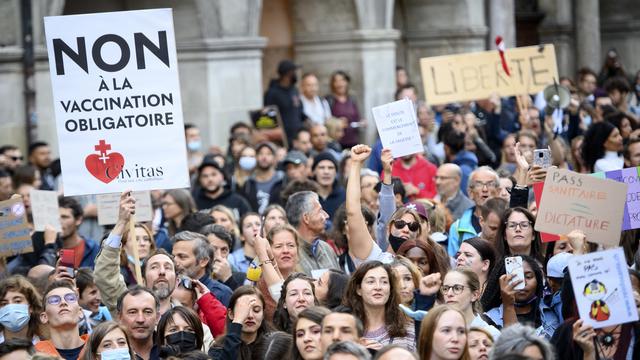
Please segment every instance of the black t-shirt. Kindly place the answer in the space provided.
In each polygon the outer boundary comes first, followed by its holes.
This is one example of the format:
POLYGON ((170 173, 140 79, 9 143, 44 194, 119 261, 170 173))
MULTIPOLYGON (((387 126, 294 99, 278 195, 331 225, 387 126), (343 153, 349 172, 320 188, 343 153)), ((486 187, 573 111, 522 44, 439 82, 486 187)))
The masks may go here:
POLYGON ((84 346, 85 345, 83 345, 79 347, 74 349, 56 349, 60 355, 60 356, 66 360, 77 360, 84 346))

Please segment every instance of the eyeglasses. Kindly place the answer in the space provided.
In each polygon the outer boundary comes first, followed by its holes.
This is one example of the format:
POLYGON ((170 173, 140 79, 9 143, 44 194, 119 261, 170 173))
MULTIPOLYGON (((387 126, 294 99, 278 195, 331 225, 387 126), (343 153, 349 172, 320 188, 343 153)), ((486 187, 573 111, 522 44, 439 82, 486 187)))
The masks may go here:
POLYGON ((22 156, 10 156, 10 157, 13 161, 17 161, 19 160, 21 161, 25 158, 22 156))
POLYGON ((178 285, 186 289, 190 290, 194 288, 194 286, 193 282, 190 278, 186 277, 180 277, 179 280, 178 285))
POLYGON ((72 293, 68 293, 62 296, 58 295, 53 295, 49 296, 46 300, 47 304, 52 305, 58 305, 62 302, 62 298, 67 304, 75 303, 79 300, 76 294, 72 293))
POLYGON ((395 220, 393 223, 394 227, 399 230, 405 228, 403 227, 408 226, 409 230, 413 232, 415 232, 420 228, 420 224, 417 222, 407 222, 403 220, 395 220))
POLYGON ((506 228, 511 230, 515 230, 518 225, 522 230, 526 230, 530 228, 531 224, 531 222, 529 221, 524 221, 520 222, 506 222, 506 228))
POLYGON ((486 186, 488 188, 496 188, 500 185, 498 183, 494 181, 484 182, 476 181, 471 184, 471 188, 476 189, 480 189, 485 187, 486 186))
POLYGON ((455 295, 459 295, 464 289, 465 287, 464 285, 456 284, 451 286, 447 285, 442 285, 440 289, 441 293, 444 295, 445 295, 450 291, 448 290, 453 290, 453 294, 455 295))

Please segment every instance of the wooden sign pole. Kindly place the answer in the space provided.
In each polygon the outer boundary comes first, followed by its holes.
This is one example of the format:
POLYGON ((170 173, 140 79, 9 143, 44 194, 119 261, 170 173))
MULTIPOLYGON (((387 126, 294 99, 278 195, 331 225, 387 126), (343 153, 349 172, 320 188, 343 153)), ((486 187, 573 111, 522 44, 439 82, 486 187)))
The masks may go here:
POLYGON ((135 215, 131 215, 129 223, 129 237, 128 241, 132 244, 135 270, 135 274, 138 285, 143 285, 143 280, 141 272, 141 267, 138 246, 137 239, 135 235, 135 215))

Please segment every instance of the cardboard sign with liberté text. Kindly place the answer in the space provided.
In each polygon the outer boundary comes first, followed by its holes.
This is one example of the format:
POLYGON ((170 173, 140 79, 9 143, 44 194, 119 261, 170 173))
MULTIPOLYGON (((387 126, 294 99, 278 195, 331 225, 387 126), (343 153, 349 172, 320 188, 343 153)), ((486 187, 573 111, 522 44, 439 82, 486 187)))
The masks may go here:
POLYGON ((627 185, 616 181, 600 179, 590 175, 582 174, 563 169, 549 169, 545 180, 539 209, 536 217, 535 230, 552 234, 563 235, 576 229, 584 232, 588 241, 609 246, 616 246, 619 242, 627 189, 627 185))
POLYGON ((596 329, 631 322, 638 321, 638 312, 633 295, 633 291, 623 249, 619 247, 618 248, 571 257, 568 262, 568 266, 575 298, 580 317, 585 323, 596 329))
POLYGON ((0 257, 6 257, 20 254, 33 252, 33 245, 30 233, 31 231, 26 215, 26 209, 21 197, 0 202, 0 257))
POLYGON ((172 13, 170 8, 145 10, 46 17, 44 21, 57 131, 65 196, 81 195, 189 187, 189 181, 172 13))
POLYGON ((56 191, 51 191, 32 189, 30 192, 31 211, 33 219, 34 231, 44 231, 46 225, 50 225, 58 232, 62 231, 60 220, 60 216, 58 199, 58 195, 56 191))
POLYGON ((433 105, 472 100, 486 99, 495 93, 502 97, 537 93, 558 79, 555 51, 553 45, 544 45, 507 49, 504 54, 510 71, 510 76, 504 72, 498 50, 421 58, 420 64, 426 99, 427 103, 433 105))
MULTIPOLYGON (((120 199, 121 193, 114 193, 112 194, 103 194, 97 195, 97 216, 99 225, 111 225, 116 224, 118 217, 120 199)), ((153 211, 150 191, 135 191, 131 193, 135 201, 136 208, 135 217, 137 222, 144 222, 151 221, 153 217, 153 211)))
POLYGON ((372 111, 381 141, 384 148, 389 148, 394 158, 425 152, 424 150, 417 123, 417 119, 413 104, 408 98, 372 108, 372 111))

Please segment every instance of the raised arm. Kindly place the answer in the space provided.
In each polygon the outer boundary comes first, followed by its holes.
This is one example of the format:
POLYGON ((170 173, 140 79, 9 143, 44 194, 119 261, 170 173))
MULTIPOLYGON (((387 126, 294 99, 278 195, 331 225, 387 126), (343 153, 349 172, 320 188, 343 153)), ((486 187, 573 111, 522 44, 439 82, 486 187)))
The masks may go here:
POLYGON ((102 243, 102 247, 95 261, 95 282, 102 295, 102 301, 112 313, 115 313, 116 303, 119 296, 126 291, 126 284, 123 277, 120 273, 120 251, 122 235, 131 215, 135 213, 135 200, 130 192, 123 192, 120 198, 119 213, 117 222, 110 234, 102 243))
POLYGON ((381 162, 383 166, 383 172, 382 183, 378 197, 379 199, 379 214, 376 225, 376 241, 379 247, 384 250, 388 248, 389 244, 387 238, 387 230, 386 226, 393 214, 396 210, 395 197, 393 190, 392 179, 392 169, 393 157, 390 149, 383 149, 381 153, 381 162))
POLYGON ((351 152, 352 165, 351 166, 347 184, 346 197, 346 207, 348 230, 347 238, 348 238, 349 255, 361 260, 367 259, 371 252, 374 244, 373 240, 368 230, 361 208, 361 194, 360 171, 364 162, 368 158, 371 153, 371 149, 369 146, 360 144, 352 147, 351 152))

